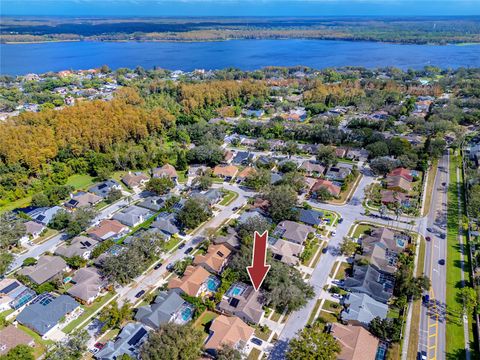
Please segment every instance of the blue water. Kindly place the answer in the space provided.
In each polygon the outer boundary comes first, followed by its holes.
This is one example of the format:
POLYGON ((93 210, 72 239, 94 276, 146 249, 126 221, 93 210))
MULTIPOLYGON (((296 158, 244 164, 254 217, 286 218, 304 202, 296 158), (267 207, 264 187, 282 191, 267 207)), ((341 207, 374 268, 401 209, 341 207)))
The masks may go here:
POLYGON ((207 289, 210 291, 216 291, 218 288, 220 284, 220 282, 216 277, 210 276, 207 281, 207 289))
POLYGON ((476 67, 480 66, 480 45, 459 46, 413 45, 405 45, 369 42, 331 41, 323 40, 238 40, 232 41, 183 43, 177 42, 75 42, 28 44, 14 44, 0 45, 0 74, 12 74, 39 73, 69 69, 87 69, 106 64, 112 68, 127 67, 132 68, 138 65, 148 68, 159 67, 169 69, 178 69, 188 71, 199 68, 210 69, 217 69, 232 67, 248 70, 261 68, 267 66, 285 66, 304 65, 316 68, 343 66, 362 66, 370 68, 392 66, 404 69, 411 68, 417 69, 429 65, 436 65, 443 68, 476 67))
POLYGON ((190 307, 186 307, 182 312, 181 317, 182 315, 182 320, 185 321, 185 322, 190 320, 193 311, 190 307))
POLYGON ((238 296, 242 294, 245 290, 245 287, 241 285, 235 284, 237 285, 233 285, 228 295, 231 296, 238 296))

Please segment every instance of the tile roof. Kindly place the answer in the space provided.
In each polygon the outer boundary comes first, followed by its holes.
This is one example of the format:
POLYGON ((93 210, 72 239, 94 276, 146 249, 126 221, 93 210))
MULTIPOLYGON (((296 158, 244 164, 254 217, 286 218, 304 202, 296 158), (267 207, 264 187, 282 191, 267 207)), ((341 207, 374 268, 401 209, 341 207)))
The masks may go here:
POLYGON ((57 256, 44 255, 40 257, 35 265, 25 267, 19 270, 19 273, 22 275, 28 276, 31 280, 37 284, 42 284, 47 281, 51 279, 55 276, 63 272, 67 268, 67 264, 62 258, 57 256))
POLYGON ((233 165, 222 166, 218 165, 213 169, 213 173, 215 176, 228 177, 233 178, 238 172, 238 167, 237 167, 233 165))
POLYGON ((89 230, 88 233, 93 236, 102 240, 105 240, 113 236, 120 234, 120 233, 128 231, 128 227, 116 220, 105 219, 101 221, 101 223, 93 229, 89 230))
POLYGON ((221 315, 214 319, 210 328, 211 334, 205 344, 205 348, 218 350, 223 344, 235 347, 242 343, 246 343, 254 333, 254 328, 249 326, 238 317, 229 317, 221 315))
POLYGON ((330 181, 328 180, 323 179, 319 179, 313 186, 311 189, 312 193, 317 191, 321 188, 324 188, 328 190, 331 195, 335 196, 339 196, 341 191, 341 188, 330 181))
POLYGON ((19 345, 23 345, 34 346, 34 339, 23 331, 17 329, 14 325, 10 325, 0 330, 0 355, 4 355, 14 348, 19 345))
POLYGON ((164 166, 157 168, 152 171, 154 177, 162 177, 177 178, 178 176, 175 167, 169 164, 165 164, 164 166))
POLYGON ((200 265, 205 267, 208 270, 218 273, 221 271, 227 260, 231 252, 225 245, 210 245, 208 249, 206 254, 202 255, 200 254, 195 256, 193 263, 196 265, 200 265))
POLYGON ((181 290, 188 295, 193 296, 197 296, 198 292, 210 275, 210 273, 201 266, 193 266, 189 265, 186 269, 184 274, 182 278, 176 277, 170 280, 168 284, 168 288, 171 289, 177 288, 181 290))
POLYGON ((361 326, 343 325, 335 322, 332 326, 331 333, 339 342, 342 350, 336 359, 343 360, 371 360, 376 358, 376 352, 380 341, 361 326))

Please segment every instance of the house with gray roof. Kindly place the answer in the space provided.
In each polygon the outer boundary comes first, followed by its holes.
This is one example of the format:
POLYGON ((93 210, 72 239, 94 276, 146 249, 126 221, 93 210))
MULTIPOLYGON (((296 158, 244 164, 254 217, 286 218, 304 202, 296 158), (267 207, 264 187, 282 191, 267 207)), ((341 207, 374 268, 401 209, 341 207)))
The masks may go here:
POLYGON ((258 219, 264 220, 271 223, 271 219, 264 215, 262 211, 258 209, 253 209, 255 210, 243 212, 237 220, 237 224, 241 225, 247 222, 248 220, 257 218, 258 219))
POLYGON ((121 190, 122 188, 120 183, 113 179, 110 179, 90 187, 88 191, 97 195, 103 198, 106 198, 109 194, 111 190, 121 190))
POLYGON ((154 303, 150 305, 139 307, 134 319, 151 328, 158 329, 162 325, 170 322, 174 322, 180 324, 184 324, 191 320, 194 311, 194 307, 183 299, 175 290, 161 291, 154 301, 154 303))
POLYGON ((134 227, 139 225, 144 222, 154 214, 150 210, 134 205, 132 205, 127 208, 117 213, 113 216, 113 219, 118 221, 127 226, 134 227))
POLYGON ((234 316, 236 316, 248 323, 258 324, 264 316, 263 303, 263 296, 261 292, 255 291, 253 287, 243 283, 234 283, 227 291, 218 305, 218 309, 222 312, 234 316))
POLYGON ((147 198, 141 202, 137 204, 140 207, 156 212, 160 210, 165 206, 165 202, 166 202, 165 198, 158 196, 152 196, 147 198))
POLYGON ((76 256, 81 257, 85 259, 89 259, 92 250, 96 247, 99 242, 92 238, 84 236, 77 236, 70 241, 70 244, 64 243, 58 247, 55 251, 55 255, 58 255, 63 257, 70 258, 76 256))
POLYGON ((362 266, 355 265, 354 268, 352 277, 347 277, 342 287, 349 291, 357 293, 363 293, 368 295, 374 299, 385 304, 388 302, 393 293, 394 283, 394 278, 392 275, 384 274, 378 271, 372 266, 368 265, 362 266))
POLYGON ((98 360, 119 360, 124 354, 129 356, 134 359, 138 358, 140 347, 146 340, 148 336, 147 330, 142 323, 128 323, 121 331, 114 341, 108 341, 102 349, 93 356, 98 360))
POLYGON ((341 319, 355 325, 367 325, 376 317, 383 319, 387 318, 388 307, 386 304, 382 303, 363 293, 349 293, 344 301, 345 309, 341 314, 341 319))
POLYGON ((329 168, 325 175, 325 178, 332 181, 339 181, 343 182, 347 176, 348 176, 352 173, 351 168, 347 167, 348 166, 336 165, 338 166, 333 166, 329 168))
POLYGON ((99 272, 97 268, 91 267, 87 267, 85 268, 80 268, 74 275, 71 281, 74 285, 67 291, 70 295, 78 299, 84 303, 89 304, 93 302, 100 294, 103 289, 107 284, 107 281, 104 280, 99 272))
POLYGON ((311 209, 298 209, 299 219, 299 221, 305 224, 312 226, 318 226, 322 223, 322 219, 324 215, 324 213, 323 212, 311 209))
POLYGON ((55 206, 51 207, 44 207, 36 208, 32 209, 26 213, 32 220, 40 223, 44 225, 48 225, 48 224, 51 220, 59 211, 64 210, 59 206, 55 206))
POLYGON ((46 338, 51 331, 59 327, 60 321, 67 315, 71 313, 81 305, 71 297, 66 295, 61 295, 57 297, 54 297, 50 294, 43 294, 38 297, 17 316, 16 321, 35 331, 43 337, 46 338))
POLYGON ((278 224, 273 233, 273 237, 282 238, 294 243, 302 245, 306 240, 309 233, 315 234, 315 230, 313 227, 289 220, 285 220, 278 224))
POLYGON ((180 233, 180 228, 178 222, 174 213, 163 212, 158 215, 156 219, 151 225, 151 227, 159 230, 164 235, 167 240, 172 236, 180 233))
POLYGON ((68 270, 68 266, 63 258, 56 256, 44 255, 40 257, 35 265, 28 266, 23 268, 18 271, 19 274, 26 276, 33 282, 40 285, 52 279, 56 276, 68 270))
POLYGON ((191 198, 194 198, 206 201, 209 205, 210 206, 212 206, 220 202, 223 197, 223 195, 221 191, 217 189, 210 189, 210 190, 203 192, 193 191, 190 195, 191 198))
POLYGON ((240 247, 240 241, 236 232, 234 229, 229 227, 227 231, 227 234, 225 235, 216 236, 212 241, 214 244, 218 245, 222 244, 226 246, 229 250, 234 251, 238 250, 240 247))

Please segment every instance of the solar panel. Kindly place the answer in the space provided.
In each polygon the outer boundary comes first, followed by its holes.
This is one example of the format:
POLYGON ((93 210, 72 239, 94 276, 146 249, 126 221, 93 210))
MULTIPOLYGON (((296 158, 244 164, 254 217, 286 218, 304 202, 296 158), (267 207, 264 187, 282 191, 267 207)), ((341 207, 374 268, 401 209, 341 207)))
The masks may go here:
POLYGON ((224 257, 224 254, 220 251, 218 251, 217 254, 218 255, 221 257, 224 257))
POLYGON ((11 284, 0 290, 0 293, 7 294, 14 290, 15 289, 21 285, 17 282, 15 282, 11 284))
POLYGON ((39 215, 37 218, 37 220, 41 222, 42 221, 45 219, 45 215, 39 215))
POLYGON ((232 298, 229 302, 230 305, 235 308, 237 307, 240 301, 238 300, 240 299, 232 298))
POLYGON ((143 327, 141 328, 140 328, 134 336, 128 341, 128 345, 130 345, 135 346, 143 337, 147 332, 143 327))

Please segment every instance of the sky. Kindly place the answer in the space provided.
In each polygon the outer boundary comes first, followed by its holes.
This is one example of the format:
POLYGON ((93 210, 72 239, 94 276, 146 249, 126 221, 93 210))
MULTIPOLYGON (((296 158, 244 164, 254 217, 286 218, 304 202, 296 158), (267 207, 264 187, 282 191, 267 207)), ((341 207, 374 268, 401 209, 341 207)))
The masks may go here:
POLYGON ((12 15, 89 16, 340 16, 368 15, 393 16, 456 15, 480 15, 480 0, 0 0, 0 15, 12 15))

